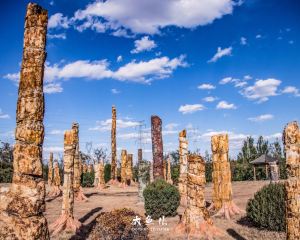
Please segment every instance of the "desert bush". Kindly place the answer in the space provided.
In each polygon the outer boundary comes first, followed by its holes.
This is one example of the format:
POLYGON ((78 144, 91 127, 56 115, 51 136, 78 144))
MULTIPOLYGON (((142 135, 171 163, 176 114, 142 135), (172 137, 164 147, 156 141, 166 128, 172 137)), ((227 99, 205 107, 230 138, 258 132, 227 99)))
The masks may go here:
POLYGON ((145 201, 145 205, 146 215, 150 215, 153 219, 157 219, 163 216, 175 216, 177 213, 177 209, 179 205, 180 201, 180 195, 178 189, 174 186, 161 179, 159 179, 150 184, 144 189, 143 194, 145 201))
POLYGON ((1 162, 0 167, 0 183, 10 183, 12 182, 13 172, 13 167, 11 163, 9 163, 1 162))
POLYGON ((107 183, 111 178, 111 164, 105 164, 104 171, 104 175, 105 183, 107 183))
POLYGON ((268 229, 269 230, 280 231, 284 231, 286 226, 285 215, 285 191, 284 184, 280 183, 270 184, 262 188, 262 189, 255 193, 254 198, 248 201, 246 210, 247 212, 247 216, 256 226, 268 229))
POLYGON ((93 187, 94 181, 94 172, 89 173, 87 172, 82 174, 81 185, 83 187, 93 187))
POLYGON ((111 212, 107 212, 100 215, 96 220, 96 222, 89 235, 88 239, 93 240, 103 239, 108 240, 123 240, 127 239, 144 240, 150 239, 148 237, 149 230, 144 219, 140 215, 129 209, 124 208, 122 209, 118 209, 111 212), (140 224, 133 225, 133 221, 136 217, 140 218, 140 224))

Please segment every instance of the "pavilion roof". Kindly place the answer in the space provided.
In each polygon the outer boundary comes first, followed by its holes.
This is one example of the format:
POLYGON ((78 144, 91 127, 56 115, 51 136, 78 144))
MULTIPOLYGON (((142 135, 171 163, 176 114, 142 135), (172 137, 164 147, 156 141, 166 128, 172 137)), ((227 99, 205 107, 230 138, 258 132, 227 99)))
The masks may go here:
POLYGON ((270 156, 266 154, 264 154, 254 160, 250 162, 251 164, 258 165, 263 164, 267 164, 271 162, 276 162, 277 164, 278 160, 279 159, 270 156))

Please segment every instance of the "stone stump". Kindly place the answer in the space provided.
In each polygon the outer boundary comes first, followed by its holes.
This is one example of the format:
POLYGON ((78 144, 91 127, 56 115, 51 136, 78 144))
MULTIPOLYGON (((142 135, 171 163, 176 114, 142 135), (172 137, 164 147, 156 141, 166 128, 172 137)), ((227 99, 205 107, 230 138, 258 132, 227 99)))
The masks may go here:
POLYGON ((212 175, 213 181, 213 201, 209 209, 212 210, 218 211, 215 216, 225 216, 226 219, 230 219, 233 215, 246 213, 238 207, 233 201, 232 193, 231 176, 231 171, 230 164, 228 156, 229 149, 228 138, 227 134, 212 135, 211 142, 213 167, 213 171, 212 175))
POLYGON ((271 183, 275 183, 279 181, 279 170, 278 166, 276 162, 271 162, 269 163, 270 173, 270 177, 271 183))
POLYGON ((205 186, 206 181, 205 178, 205 161, 198 155, 189 155, 188 160, 187 187, 187 205, 180 223, 175 227, 175 235, 185 235, 184 239, 190 239, 190 237, 194 237, 197 239, 212 239, 215 237, 222 235, 220 230, 215 227, 212 220, 209 215, 208 211, 206 208, 206 204, 204 196, 205 186))
POLYGON ((285 149, 286 156, 287 178, 285 183, 286 195, 286 226, 287 240, 300 240, 300 132, 299 127, 297 122, 290 122, 285 128, 283 134, 283 141, 285 149))
POLYGON ((162 179, 164 178, 163 167, 163 149, 162 130, 162 123, 161 119, 157 116, 151 116, 151 131, 152 143, 153 163, 153 174, 154 180, 158 179, 162 179))
POLYGON ((51 187, 53 182, 53 154, 51 151, 50 153, 48 167, 48 187, 51 187))
POLYGON ((127 157, 127 152, 126 150, 122 150, 121 153, 121 184, 120 186, 124 188, 127 186, 126 181, 127 178, 126 175, 127 157))
POLYGON ((54 198, 60 196, 62 192, 60 188, 61 180, 59 170, 59 166, 57 161, 54 161, 54 165, 53 166, 54 170, 53 179, 53 183, 51 187, 51 190, 48 195, 49 197, 54 198))
POLYGON ((56 235, 62 231, 66 230, 67 231, 71 231, 76 232, 82 224, 76 219, 75 219, 73 214, 74 208, 74 160, 76 151, 76 147, 78 143, 77 141, 78 139, 76 135, 76 131, 73 127, 71 130, 66 131, 64 135, 64 175, 63 194, 62 211, 61 215, 55 222, 50 225, 50 230, 52 235, 56 235))
POLYGON ((167 161, 167 174, 166 181, 171 184, 173 184, 173 181, 171 175, 171 157, 169 154, 167 161))
POLYGON ((100 160, 99 167, 99 177, 98 188, 101 189, 105 189, 105 173, 104 171, 105 167, 103 159, 101 162, 100 160))
POLYGON ((133 178, 133 154, 127 154, 126 170, 126 181, 127 185, 132 185, 134 183, 133 178))
POLYGON ((46 10, 34 3, 28 3, 27 8, 25 22, 23 52, 23 56, 20 77, 16 117, 16 123, 13 167, 13 178, 12 183, 8 191, 0 193, 0 239, 49 239, 49 234, 47 225, 47 221, 43 214, 45 210, 45 197, 46 191, 42 171, 42 149, 44 137, 44 127, 43 123, 44 115, 44 100, 43 85, 44 63, 46 58, 46 54, 45 50, 47 30, 48 14, 46 10))
POLYGON ((181 205, 185 206, 187 202, 186 194, 187 190, 187 167, 188 149, 188 142, 186 138, 186 130, 182 130, 179 134, 179 157, 180 167, 179 171, 180 171, 178 186, 179 191, 181 198, 181 205))

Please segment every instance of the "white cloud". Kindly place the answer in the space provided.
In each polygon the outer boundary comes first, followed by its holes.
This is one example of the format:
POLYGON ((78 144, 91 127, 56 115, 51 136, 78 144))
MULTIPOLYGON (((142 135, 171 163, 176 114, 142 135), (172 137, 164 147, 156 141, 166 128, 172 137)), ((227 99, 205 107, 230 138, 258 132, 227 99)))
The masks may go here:
POLYGON ((62 88, 60 83, 48 83, 50 84, 45 84, 44 87, 44 93, 51 94, 55 93, 59 93, 63 92, 63 88, 62 88))
POLYGON ((0 109, 0 119, 8 119, 11 117, 7 114, 5 114, 3 113, 1 107, 0 109))
POLYGON ((233 79, 232 77, 226 77, 222 79, 219 81, 220 82, 218 83, 223 85, 231 82, 233 79))
POLYGON ((123 58, 120 54, 117 58, 117 62, 122 62, 123 60, 123 58))
POLYGON ((292 40, 291 39, 288 43, 292 45, 293 43, 294 45, 294 41, 292 40))
POLYGON ((266 135, 262 136, 265 138, 263 139, 269 140, 273 140, 277 139, 281 140, 282 138, 282 133, 275 133, 270 135, 266 135))
POLYGON ((217 100, 217 98, 212 96, 208 96, 208 97, 203 98, 203 101, 208 102, 213 102, 217 100))
POLYGON ((54 146, 52 147, 43 147, 43 151, 45 152, 48 152, 59 153, 64 151, 63 147, 54 146))
POLYGON ((264 115, 255 116, 257 117, 252 117, 248 118, 249 121, 258 122, 262 122, 270 120, 274 118, 274 116, 270 114, 262 114, 264 115))
POLYGON ((79 31, 80 32, 82 32, 89 28, 99 33, 104 33, 106 30, 106 26, 100 21, 97 19, 93 19, 95 18, 88 17, 86 21, 80 25, 76 26, 75 25, 75 29, 79 31))
POLYGON ((217 104, 216 108, 219 109, 235 109, 237 108, 232 102, 231 104, 225 101, 221 101, 217 104))
POLYGON ((289 86, 285 87, 282 91, 282 93, 287 94, 293 94, 293 95, 298 97, 300 96, 299 89, 293 86, 289 86))
POLYGON ((88 18, 93 17, 98 17, 104 20, 107 28, 112 30, 127 29, 134 33, 138 33, 155 34, 159 33, 162 28, 169 26, 174 26, 186 28, 194 28, 198 26, 210 24, 216 19, 218 19, 227 14, 231 14, 236 3, 232 0, 220 0, 216 1, 206 0, 182 0, 178 1, 168 0, 167 1, 155 0, 150 1, 146 0, 111 0, 109 1, 96 1, 90 4, 88 4, 84 10, 78 10, 73 17, 74 21, 84 21, 88 18))
MULTIPOLYGON (((97 122, 97 126, 92 128, 89 128, 89 130, 98 131, 109 131, 111 128, 112 119, 108 119, 106 120, 97 122)), ((117 129, 122 129, 136 127, 140 125, 140 122, 134 121, 128 121, 120 119, 117 119, 117 129)))
POLYGON ((111 89, 111 91, 113 94, 117 94, 121 93, 119 90, 115 89, 111 89))
POLYGON ((196 88, 203 90, 211 90, 217 88, 213 85, 211 84, 207 84, 205 83, 200 85, 196 88))
POLYGON ((208 59, 208 63, 215 62, 219 59, 225 56, 229 56, 232 55, 232 47, 228 47, 228 48, 221 49, 221 47, 218 47, 217 52, 209 61, 208 59))
POLYGON ((54 129, 50 131, 49 134, 52 135, 63 135, 65 131, 66 130, 60 130, 54 129))
POLYGON ((19 83, 20 73, 9 73, 3 76, 3 77, 10 80, 11 81, 16 85, 18 86, 19 83))
POLYGON ((53 15, 49 18, 48 23, 48 27, 49 29, 54 28, 65 28, 65 29, 69 28, 69 21, 67 17, 63 17, 63 14, 61 13, 57 13, 53 15))
POLYGON ((166 125, 165 124, 165 128, 168 130, 173 130, 180 125, 176 123, 170 123, 166 125))
POLYGON ((281 81, 276 79, 270 78, 269 79, 263 80, 257 80, 254 85, 246 87, 246 88, 241 91, 241 94, 247 98, 251 100, 258 100, 258 102, 263 102, 268 100, 270 98, 269 97, 278 95, 277 91, 278 87, 281 83, 281 81))
POLYGON ((240 40, 240 44, 243 45, 247 45, 247 39, 245 37, 241 37, 240 40))
POLYGON ((251 80, 253 78, 249 75, 245 75, 244 78, 244 80, 251 80))
POLYGON ((60 33, 62 34, 47 34, 47 37, 50 39, 61 39, 65 40, 66 38, 66 34, 64 33, 60 33))
POLYGON ((180 106, 179 110, 178 111, 184 114, 192 113, 203 110, 204 108, 205 107, 201 104, 195 104, 189 105, 191 104, 188 104, 180 106))
POLYGON ((139 53, 145 51, 151 51, 152 49, 157 47, 156 43, 152 40, 149 39, 149 36, 145 36, 143 37, 139 40, 135 40, 134 45, 135 45, 135 49, 132 50, 131 53, 139 53))
POLYGON ((256 35, 256 39, 258 39, 262 38, 262 35, 258 34, 256 35))
POLYGON ((234 86, 237 87, 243 87, 247 85, 248 83, 245 81, 237 81, 234 86))

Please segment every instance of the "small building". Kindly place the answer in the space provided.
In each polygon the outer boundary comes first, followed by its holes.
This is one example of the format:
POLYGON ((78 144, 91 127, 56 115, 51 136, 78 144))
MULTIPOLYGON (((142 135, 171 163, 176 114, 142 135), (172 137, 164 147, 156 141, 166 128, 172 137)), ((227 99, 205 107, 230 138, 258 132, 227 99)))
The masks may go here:
POLYGON ((255 181, 256 179, 256 167, 259 166, 265 166, 266 176, 267 180, 269 177, 269 165, 272 164, 278 164, 279 162, 280 161, 276 158, 270 156, 266 154, 264 154, 249 163, 253 165, 254 179, 255 181))

